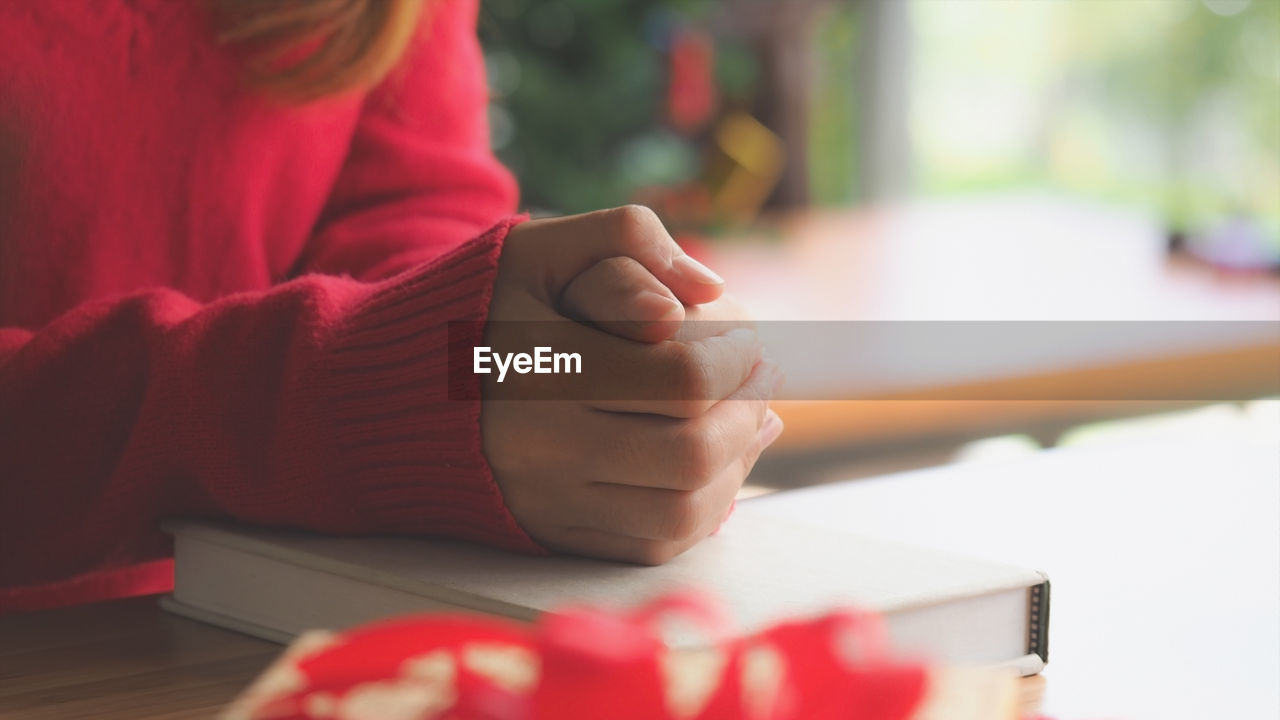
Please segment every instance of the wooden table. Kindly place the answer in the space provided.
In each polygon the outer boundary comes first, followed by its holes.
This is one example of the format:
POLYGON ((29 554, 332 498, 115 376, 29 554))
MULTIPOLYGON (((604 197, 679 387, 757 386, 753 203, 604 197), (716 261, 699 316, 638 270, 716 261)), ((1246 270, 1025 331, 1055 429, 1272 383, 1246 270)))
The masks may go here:
MULTIPOLYGON (((1110 717, 1132 720, 1181 720, 1273 718, 1280 715, 1280 477, 1280 419, 1268 425, 1229 426, 1216 435, 1173 436, 1048 451, 1014 462, 959 465, 777 494, 750 501, 778 515, 933 545, 1044 569, 1053 581, 1050 664, 1043 677, 1024 684, 1024 695, 1034 704, 1044 682, 1044 712, 1063 720, 1110 717)), ((271 644, 162 613, 150 597, 98 605, 0 618, 0 718, 205 718, 251 680, 280 648, 271 644)))
POLYGON ((758 230, 709 247, 706 258, 756 318, 766 321, 915 322, 964 323, 1002 321, 1140 322, 1205 321, 1245 333, 1206 333, 1198 341, 1170 346, 1144 334, 1125 343, 1102 342, 1078 352, 1047 357, 1029 347, 1024 358, 1008 358, 1001 348, 990 361, 963 366, 925 362, 919 353, 903 352, 898 361, 880 356, 867 360, 857 346, 824 365, 815 363, 814 342, 766 342, 789 375, 778 410, 789 428, 774 446, 773 454, 931 439, 963 440, 1024 431, 1048 439, 1079 422, 1165 410, 1177 405, 1280 394, 1280 276, 1228 275, 1191 261, 1167 256, 1162 228, 1141 214, 1055 197, 1012 194, 860 210, 807 211, 780 218, 758 230))
POLYGON ((63 719, 82 718, 209 718, 252 680, 282 648, 277 645, 173 616, 160 610, 153 596, 72 608, 0 617, 0 718, 63 719))

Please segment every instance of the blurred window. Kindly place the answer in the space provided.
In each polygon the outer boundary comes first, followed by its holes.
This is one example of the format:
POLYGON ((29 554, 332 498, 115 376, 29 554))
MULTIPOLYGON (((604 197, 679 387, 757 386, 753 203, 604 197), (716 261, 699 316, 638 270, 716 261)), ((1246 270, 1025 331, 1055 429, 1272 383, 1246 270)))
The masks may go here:
POLYGON ((910 149, 916 193, 933 195, 1006 188, 1040 187, 1151 208, 1177 229, 1194 230, 1242 214, 1264 225, 1271 242, 1280 244, 1280 0, 910 0, 911 60, 902 80, 909 84, 910 149))

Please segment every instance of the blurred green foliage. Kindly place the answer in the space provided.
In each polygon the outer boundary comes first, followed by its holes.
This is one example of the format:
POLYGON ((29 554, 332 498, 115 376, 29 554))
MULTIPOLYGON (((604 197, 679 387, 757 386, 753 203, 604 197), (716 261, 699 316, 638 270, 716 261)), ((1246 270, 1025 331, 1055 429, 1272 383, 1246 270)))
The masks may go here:
POLYGON ((487 0, 483 3, 479 31, 484 46, 494 99, 490 118, 496 154, 520 177, 524 205, 538 211, 581 212, 624 203, 639 186, 673 184, 689 179, 697 170, 698 152, 694 142, 669 130, 662 121, 666 83, 665 36, 675 23, 699 21, 714 4, 705 0, 487 0))
POLYGON ((810 191, 813 203, 821 205, 847 205, 857 196, 857 146, 856 84, 853 79, 856 64, 859 27, 859 11, 856 3, 846 2, 822 7, 815 18, 813 49, 815 60, 809 119, 807 157, 810 191))
MULTIPOLYGON (((924 195, 1039 186, 1152 209, 1178 229, 1198 229, 1240 212, 1262 221, 1280 243, 1280 0, 1049 0, 1023 3, 1004 0, 911 0, 913 60, 900 79, 909 90, 916 186, 924 195)), ((667 65, 666 44, 674 27, 712 28, 728 5, 710 0, 484 0, 480 28, 494 96, 491 118, 495 150, 520 179, 525 205, 536 211, 579 212, 626 202, 640 187, 681 185, 699 174, 707 138, 677 134, 664 120, 667 65)), ((807 153, 811 196, 818 204, 844 204, 857 199, 857 89, 854 81, 861 13, 856 2, 833 2, 821 8, 815 20, 807 153)), ((717 37, 715 78, 726 105, 751 109, 760 69, 753 49, 739 38, 717 37)))

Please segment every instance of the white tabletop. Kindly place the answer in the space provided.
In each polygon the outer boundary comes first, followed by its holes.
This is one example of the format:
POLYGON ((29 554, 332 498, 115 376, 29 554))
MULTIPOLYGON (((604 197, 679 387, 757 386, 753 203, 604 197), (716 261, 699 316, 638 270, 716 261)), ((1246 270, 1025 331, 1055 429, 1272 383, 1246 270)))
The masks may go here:
POLYGON ((1043 713, 1065 720, 1106 717, 1134 720, 1274 719, 1280 716, 1280 412, 1274 404, 1254 404, 1272 419, 1221 425, 1217 431, 1165 429, 1002 461, 975 462, 783 493, 748 501, 761 509, 822 524, 946 548, 1047 571, 1053 584, 1050 653, 1043 713))

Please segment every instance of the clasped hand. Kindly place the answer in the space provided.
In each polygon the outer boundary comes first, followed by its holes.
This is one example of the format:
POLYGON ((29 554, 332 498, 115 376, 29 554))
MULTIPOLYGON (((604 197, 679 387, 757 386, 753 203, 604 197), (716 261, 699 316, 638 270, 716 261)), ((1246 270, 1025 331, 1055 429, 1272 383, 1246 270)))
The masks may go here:
POLYGON ((664 563, 715 531, 726 518, 739 489, 762 451, 782 432, 782 423, 767 403, 782 380, 777 366, 764 358, 752 323, 727 295, 719 277, 683 253, 650 210, 634 205, 582 215, 526 222, 513 229, 504 243, 484 342, 495 347, 573 346, 593 368, 590 392, 560 399, 529 400, 522 383, 485 378, 481 422, 484 450, 509 510, 530 536, 552 550, 647 564, 664 563))

